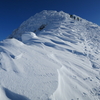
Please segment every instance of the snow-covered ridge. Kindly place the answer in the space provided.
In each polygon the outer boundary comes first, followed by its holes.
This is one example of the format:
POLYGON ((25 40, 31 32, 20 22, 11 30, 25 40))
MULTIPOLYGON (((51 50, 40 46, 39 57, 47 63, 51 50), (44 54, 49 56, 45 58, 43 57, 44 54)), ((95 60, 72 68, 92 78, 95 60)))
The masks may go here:
POLYGON ((5 40, 0 42, 0 100, 100 100, 100 27, 93 23, 83 19, 75 15, 70 15, 61 11, 62 12, 52 11, 47 11, 45 10, 33 16, 21 24, 19 28, 14 31, 9 37, 9 38, 5 40))
POLYGON ((87 52, 85 53, 89 55, 91 51, 90 48, 92 48, 92 50, 98 54, 100 51, 100 27, 97 25, 91 22, 87 21, 86 20, 79 17, 80 16, 72 15, 68 14, 62 11, 59 12, 55 11, 49 11, 45 10, 39 13, 38 13, 31 17, 27 20, 22 23, 19 28, 14 31, 13 34, 10 35, 9 38, 15 38, 24 42, 25 43, 26 43, 25 40, 30 40, 34 38, 34 43, 38 38, 38 40, 41 44, 41 39, 40 41, 38 37, 41 35, 43 36, 50 35, 57 37, 63 38, 68 38, 67 40, 78 43, 84 43, 85 45, 89 45, 89 47, 85 47, 87 52))
POLYGON ((22 23, 19 28, 15 30, 11 36, 8 37, 11 37, 20 38, 21 35, 28 31, 29 32, 33 32, 38 30, 38 29, 41 25, 45 25, 52 24, 57 22, 57 24, 60 20, 60 22, 67 18, 69 15, 61 11, 60 12, 54 11, 49 11, 45 10, 41 12, 36 14, 35 15, 31 17, 27 20, 22 23))
MULTIPOLYGON (((93 41, 91 42, 95 42, 97 46, 100 45, 99 43, 100 41, 99 39, 100 35, 100 27, 95 24, 94 24, 79 17, 75 15, 72 16, 76 17, 76 19, 72 18, 71 15, 68 14, 62 11, 59 12, 55 11, 49 11, 45 10, 31 17, 27 20, 23 22, 20 26, 20 27, 15 30, 14 30, 13 34, 10 35, 9 38, 16 38, 20 40, 22 40, 22 35, 28 32, 28 33, 31 32, 35 33, 36 35, 40 34, 45 33, 46 33, 46 32, 43 32, 41 33, 40 29, 41 27, 45 28, 44 31, 48 31, 47 32, 47 34, 49 33, 48 29, 51 30, 49 29, 53 30, 51 29, 57 29, 56 35, 58 35, 60 32, 60 30, 64 30, 62 29, 67 28, 67 33, 69 33, 68 30, 73 32, 73 36, 70 34, 72 37, 75 35, 82 40, 88 40, 88 42, 93 41), (78 18, 80 19, 77 19, 78 18)), ((63 32, 62 34, 64 34, 63 32)))

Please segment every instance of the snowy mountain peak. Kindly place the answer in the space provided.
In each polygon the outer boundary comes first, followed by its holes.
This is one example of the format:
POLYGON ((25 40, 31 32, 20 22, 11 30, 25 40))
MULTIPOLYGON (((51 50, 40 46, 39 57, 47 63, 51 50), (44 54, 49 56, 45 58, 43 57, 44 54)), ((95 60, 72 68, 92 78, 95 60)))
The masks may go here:
MULTIPOLYGON (((62 22, 66 21, 66 22, 72 19, 69 18, 74 17, 69 15, 70 14, 65 13, 62 11, 59 12, 55 11, 49 11, 45 10, 41 12, 36 14, 35 15, 31 17, 27 20, 22 23, 18 29, 14 30, 13 34, 10 35, 9 38, 16 38, 21 40, 22 33, 23 34, 27 32, 36 32, 34 33, 39 34, 39 30, 41 30, 46 27, 50 27, 48 28, 52 27, 53 24, 56 24, 54 25, 59 27, 62 22)), ((75 15, 74 16, 75 18, 75 15)))
POLYGON ((61 11, 60 12, 54 11, 47 11, 45 10, 31 17, 20 25, 21 26, 12 33, 9 37, 10 38, 0 42, 0 100, 100 100, 100 27, 93 23, 83 19, 75 15, 70 15, 61 11))

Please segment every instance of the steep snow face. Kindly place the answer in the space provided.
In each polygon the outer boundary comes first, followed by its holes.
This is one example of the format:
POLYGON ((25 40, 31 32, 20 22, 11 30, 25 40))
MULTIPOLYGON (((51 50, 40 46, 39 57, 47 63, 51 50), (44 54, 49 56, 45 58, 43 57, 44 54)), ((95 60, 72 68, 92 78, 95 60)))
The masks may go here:
POLYGON ((14 31, 9 37, 10 38, 0 42, 0 100, 100 100, 100 27, 79 17, 75 15, 70 15, 63 12, 51 11, 46 11, 46 10, 37 14, 21 24, 19 28, 14 31))

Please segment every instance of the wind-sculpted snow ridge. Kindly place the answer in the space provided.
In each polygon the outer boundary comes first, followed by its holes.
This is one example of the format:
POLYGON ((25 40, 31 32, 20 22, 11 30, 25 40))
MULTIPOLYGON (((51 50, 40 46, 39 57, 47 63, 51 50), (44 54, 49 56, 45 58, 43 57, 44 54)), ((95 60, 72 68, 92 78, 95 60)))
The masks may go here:
POLYGON ((62 12, 52 11, 47 11, 45 10, 33 16, 26 21, 21 24, 19 28, 14 31, 9 37, 9 38, 5 40, 0 42, 0 100, 100 100, 100 27, 90 22, 75 15, 70 15, 61 11, 62 12))

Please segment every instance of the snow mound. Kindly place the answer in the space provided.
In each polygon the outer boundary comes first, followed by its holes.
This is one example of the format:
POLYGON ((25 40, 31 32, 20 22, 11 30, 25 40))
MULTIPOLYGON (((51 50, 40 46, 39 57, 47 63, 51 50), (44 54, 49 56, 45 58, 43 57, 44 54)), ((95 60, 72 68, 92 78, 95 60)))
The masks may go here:
POLYGON ((29 100, 29 99, 21 95, 15 93, 6 88, 2 87, 0 87, 0 99, 3 100, 29 100))
POLYGON ((0 42, 0 85, 1 83, 0 92, 0 100, 100 100, 100 27, 93 23, 79 17, 75 15, 70 15, 61 11, 60 12, 54 11, 47 11, 45 10, 33 16, 21 24, 19 28, 14 31, 9 37, 10 38, 0 42))
POLYGON ((22 34, 21 39, 22 37, 22 42, 29 41, 30 39, 34 39, 37 38, 36 34, 33 32, 28 32, 24 34, 22 34))

